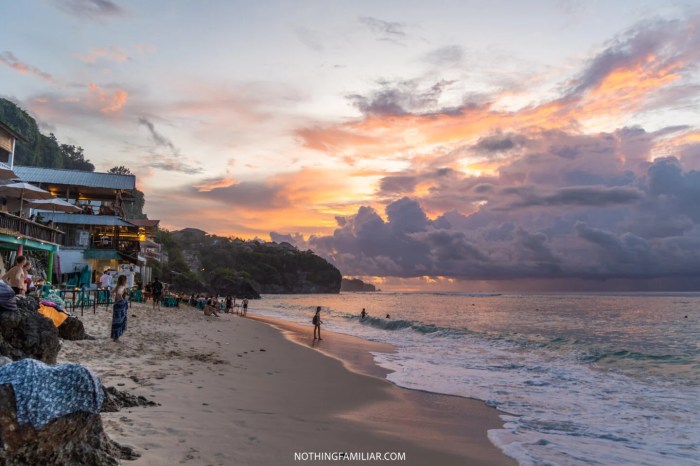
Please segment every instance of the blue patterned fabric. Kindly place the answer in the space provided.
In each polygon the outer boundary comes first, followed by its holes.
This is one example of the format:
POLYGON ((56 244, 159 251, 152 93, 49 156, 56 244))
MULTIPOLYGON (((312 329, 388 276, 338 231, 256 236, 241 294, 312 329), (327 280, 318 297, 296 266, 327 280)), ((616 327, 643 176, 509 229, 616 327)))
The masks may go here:
POLYGON ((127 316, 128 302, 125 300, 121 300, 114 303, 113 310, 113 316, 111 334, 111 338, 115 339, 120 337, 127 329, 127 316))
POLYGON ((49 366, 37 360, 27 358, 0 367, 0 384, 11 384, 15 393, 18 425, 30 424, 36 428, 41 428, 52 420, 75 412, 84 411, 92 413, 99 413, 104 397, 100 380, 86 367, 76 364, 65 364, 49 366))

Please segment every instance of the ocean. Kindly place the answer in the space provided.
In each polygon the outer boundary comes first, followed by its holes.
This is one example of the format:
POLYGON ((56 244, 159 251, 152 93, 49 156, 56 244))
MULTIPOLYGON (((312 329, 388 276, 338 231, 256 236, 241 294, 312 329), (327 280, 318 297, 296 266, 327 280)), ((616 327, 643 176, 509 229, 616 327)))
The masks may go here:
POLYGON ((267 295, 250 305, 254 312, 310 326, 315 306, 322 306, 323 329, 395 345, 397 353, 373 355, 377 364, 391 371, 387 379, 402 387, 478 399, 503 411, 504 428, 488 431, 490 441, 522 465, 699 465, 700 457, 700 293, 661 294, 527 294, 381 293, 342 293, 338 295, 267 295), (364 307, 370 315, 362 321, 358 315, 364 307))

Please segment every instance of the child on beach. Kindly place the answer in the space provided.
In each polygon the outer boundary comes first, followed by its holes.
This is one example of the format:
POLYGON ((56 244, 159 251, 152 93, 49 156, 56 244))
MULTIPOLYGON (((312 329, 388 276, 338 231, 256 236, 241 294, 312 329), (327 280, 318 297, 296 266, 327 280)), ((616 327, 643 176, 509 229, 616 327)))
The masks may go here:
POLYGON ((314 326, 314 340, 322 340, 320 327, 322 323, 320 316, 321 308, 319 305, 316 310, 316 312, 312 320, 312 322, 314 326), (318 334, 318 339, 317 337, 318 334))

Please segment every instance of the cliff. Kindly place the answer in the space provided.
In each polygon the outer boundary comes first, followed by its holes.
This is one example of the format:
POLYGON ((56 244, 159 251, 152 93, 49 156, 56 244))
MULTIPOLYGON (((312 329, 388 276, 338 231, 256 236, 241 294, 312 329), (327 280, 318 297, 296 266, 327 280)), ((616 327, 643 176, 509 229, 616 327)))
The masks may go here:
POLYGON ((340 291, 342 277, 338 269, 311 251, 301 251, 287 243, 262 242, 257 240, 249 241, 210 235, 201 230, 189 228, 179 231, 159 233, 159 240, 167 250, 170 258, 168 269, 162 271, 162 275, 166 281, 172 276, 172 282, 176 289, 188 292, 206 291, 221 295, 234 294, 239 297, 258 298, 257 293, 285 294, 324 293, 336 293, 340 291))
POLYGON ((377 290, 375 286, 370 283, 366 283, 359 279, 351 279, 343 278, 341 283, 341 287, 340 291, 347 292, 376 292, 377 290))

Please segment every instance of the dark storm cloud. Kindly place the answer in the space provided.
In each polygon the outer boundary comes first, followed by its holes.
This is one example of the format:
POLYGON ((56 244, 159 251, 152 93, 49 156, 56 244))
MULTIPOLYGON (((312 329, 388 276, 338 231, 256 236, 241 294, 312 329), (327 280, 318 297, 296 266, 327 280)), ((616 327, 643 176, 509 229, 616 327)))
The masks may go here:
POLYGON ((525 137, 512 134, 500 134, 481 138, 473 148, 478 152, 486 153, 499 152, 505 152, 522 145, 528 140, 525 137))
POLYGON ((555 193, 547 195, 540 195, 528 193, 525 199, 511 204, 508 208, 519 208, 535 206, 589 206, 600 207, 612 205, 634 203, 640 201, 644 196, 643 192, 635 188, 628 188, 616 187, 610 188, 595 186, 584 186, 580 187, 568 187, 559 189, 555 193))
MULTIPOLYGON (((662 158, 646 165, 646 169, 633 174, 630 184, 625 186, 561 186, 545 194, 540 186, 499 186, 497 180, 486 183, 470 179, 468 192, 483 191, 501 202, 513 196, 528 200, 527 205, 536 209, 499 210, 496 200, 483 205, 475 212, 465 215, 452 210, 431 221, 421 205, 426 201, 404 197, 387 204, 385 218, 369 207, 361 207, 355 216, 339 217, 338 226, 332 235, 312 237, 307 243, 314 251, 328 258, 346 274, 412 277, 428 275, 480 280, 526 280, 535 279, 596 280, 597 287, 614 286, 627 279, 644 279, 668 285, 670 276, 687 285, 700 273, 700 172, 685 169, 681 161, 674 158, 662 158)), ((447 178, 465 187, 465 179, 447 178)), ((627 171, 623 164, 617 167, 619 174, 627 171)), ((284 238, 299 243, 302 238, 284 238)), ((561 160, 558 155, 550 154, 553 160, 561 160)), ((431 179, 439 178, 434 171, 431 179)))

